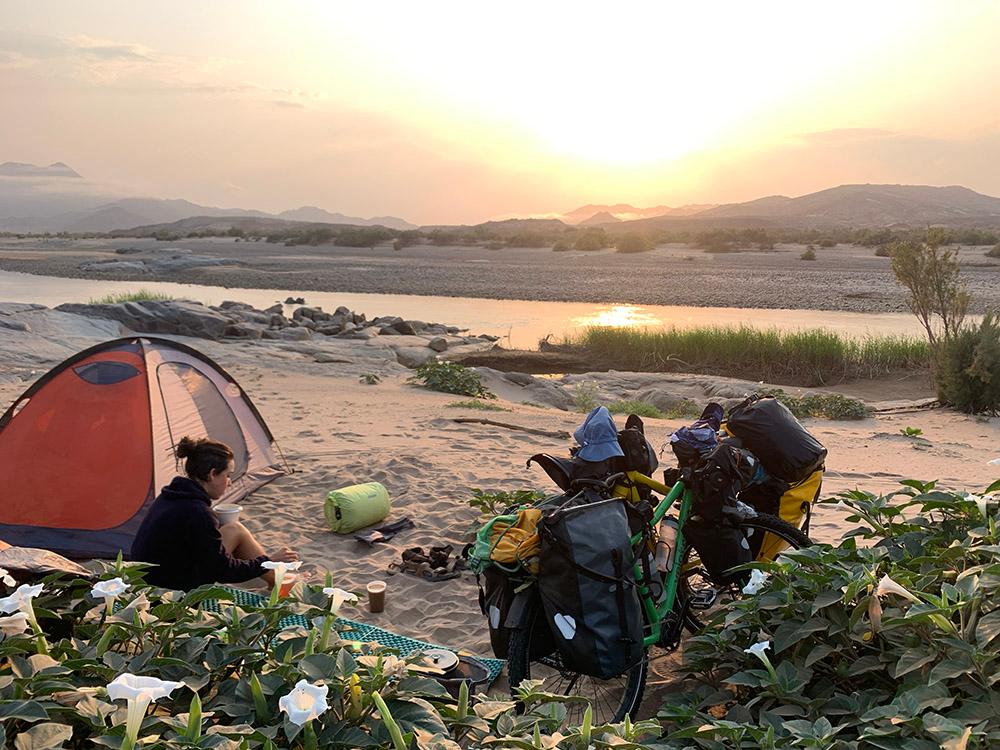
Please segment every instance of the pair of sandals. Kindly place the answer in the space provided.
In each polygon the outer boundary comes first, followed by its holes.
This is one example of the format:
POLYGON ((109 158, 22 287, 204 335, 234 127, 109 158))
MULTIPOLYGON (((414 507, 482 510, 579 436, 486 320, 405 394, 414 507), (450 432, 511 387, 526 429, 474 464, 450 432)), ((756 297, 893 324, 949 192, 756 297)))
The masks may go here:
POLYGON ((393 562, 388 567, 388 573, 394 573, 401 572, 435 582, 457 578, 465 567, 465 560, 459 556, 453 556, 453 547, 450 545, 430 547, 426 554, 421 546, 403 550, 401 562, 393 562))

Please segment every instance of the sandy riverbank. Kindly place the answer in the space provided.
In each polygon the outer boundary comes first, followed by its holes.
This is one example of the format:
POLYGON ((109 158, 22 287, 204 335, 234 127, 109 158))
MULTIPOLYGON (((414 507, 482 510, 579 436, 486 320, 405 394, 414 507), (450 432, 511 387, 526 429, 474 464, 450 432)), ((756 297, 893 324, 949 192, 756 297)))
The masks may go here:
MULTIPOLYGON (((368 581, 386 578, 386 568, 405 548, 449 543, 460 549, 477 517, 467 504, 473 490, 555 489, 540 470, 523 468, 526 458, 536 452, 567 453, 570 442, 481 424, 457 424, 453 417, 485 415, 447 406, 461 398, 416 388, 405 383, 410 372, 390 358, 374 366, 370 357, 326 363, 264 343, 223 343, 187 338, 185 342, 212 356, 242 384, 273 431, 294 473, 278 479, 245 501, 243 519, 269 549, 287 545, 299 550, 308 573, 318 576, 330 569, 337 585, 360 592, 368 581), (394 503, 389 521, 408 516, 416 522, 416 528, 373 550, 325 529, 322 500, 330 489, 373 479, 386 485, 394 503), (378 385, 364 385, 358 377, 377 366, 383 378, 378 385)), ((856 422, 811 421, 807 426, 830 449, 825 494, 857 487, 875 492, 890 491, 901 478, 938 479, 943 487, 981 489, 996 477, 996 470, 985 462, 999 454, 1000 422, 938 410, 926 412, 879 416, 856 422), (899 433, 904 426, 922 429, 925 440, 908 439, 899 433)), ((386 612, 376 615, 353 609, 347 614, 419 638, 489 654, 488 633, 477 603, 475 578, 466 572, 460 579, 435 584, 400 574, 389 578, 386 612)), ((102 328, 71 328, 48 313, 36 313, 29 332, 0 326, 0 375, 16 374, 18 378, 0 379, 0 401, 5 409, 31 382, 68 355, 111 335, 102 328), (29 355, 37 371, 25 380, 24 362, 29 355)), ((484 416, 542 429, 573 432, 583 415, 501 399, 498 403, 511 411, 484 416)), ((821 506, 814 515, 812 533, 818 541, 833 542, 849 527, 834 506, 821 506)), ((659 448, 682 420, 646 420, 651 441, 659 448)), ((655 661, 651 681, 669 681, 678 661, 673 657, 655 661)))
MULTIPOLYGON (((385 245, 372 250, 331 246, 297 247, 222 239, 184 240, 169 243, 134 239, 84 240, 0 238, 0 269, 71 278, 100 278, 135 281, 166 281, 235 287, 491 298, 668 305, 856 311, 866 313, 907 312, 904 293, 892 276, 888 258, 875 257, 873 248, 846 246, 816 249, 817 261, 800 261, 803 245, 779 245, 775 250, 714 254, 682 245, 666 245, 647 253, 624 255, 613 251, 553 253, 550 249, 517 249, 489 250, 482 247, 410 247, 398 252, 385 245), (83 271, 80 266, 87 262, 135 259, 136 254, 121 255, 115 251, 131 247, 140 252, 161 251, 176 246, 207 257, 239 264, 150 273, 127 271, 83 271)), ((965 278, 973 299, 972 312, 1000 306, 1000 261, 984 257, 985 248, 962 248, 960 252, 965 278)))

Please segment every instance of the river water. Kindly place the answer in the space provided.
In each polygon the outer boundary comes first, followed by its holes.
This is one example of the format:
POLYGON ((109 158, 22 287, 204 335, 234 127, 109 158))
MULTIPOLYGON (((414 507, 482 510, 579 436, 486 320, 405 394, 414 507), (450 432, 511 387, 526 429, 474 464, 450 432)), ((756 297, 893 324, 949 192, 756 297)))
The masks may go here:
POLYGON ((113 293, 131 292, 142 289, 216 305, 226 300, 241 301, 262 309, 290 297, 304 297, 307 304, 330 312, 342 305, 369 317, 391 315, 467 328, 473 334, 485 333, 500 336, 505 347, 535 349, 539 340, 551 335, 557 340, 596 325, 623 326, 652 329, 666 327, 688 328, 709 325, 740 325, 787 330, 823 328, 852 337, 894 334, 922 337, 923 332, 913 315, 893 313, 876 314, 804 310, 638 305, 485 299, 456 297, 302 291, 283 289, 244 289, 150 281, 141 282, 59 278, 0 271, 0 301, 34 303, 54 307, 65 302, 86 302, 113 293))

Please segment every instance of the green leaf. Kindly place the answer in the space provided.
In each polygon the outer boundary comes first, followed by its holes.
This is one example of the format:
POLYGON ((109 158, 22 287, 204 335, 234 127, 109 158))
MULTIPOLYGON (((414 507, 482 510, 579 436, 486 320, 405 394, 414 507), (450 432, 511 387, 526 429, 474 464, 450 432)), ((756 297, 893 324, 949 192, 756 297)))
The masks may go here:
POLYGON ((831 653, 835 653, 837 649, 827 644, 819 644, 812 649, 804 660, 804 667, 810 667, 815 663, 823 659, 831 653))
POLYGON ((357 671, 357 662, 351 654, 348 649, 344 648, 337 653, 336 660, 336 668, 335 673, 338 678, 343 679, 347 679, 357 671))
POLYGON ((820 610, 826 607, 843 601, 843 593, 838 590, 833 591, 825 591, 816 596, 812 605, 810 615, 814 615, 820 610))
POLYGON ((897 679, 910 672, 921 667, 937 658, 937 653, 924 647, 918 647, 907 650, 901 655, 896 664, 892 675, 897 679))
POLYGON ((14 742, 16 750, 49 750, 53 748, 61 748, 64 742, 72 737, 73 731, 72 727, 67 725, 45 722, 36 725, 16 736, 14 742))
POLYGON ((996 609, 983 616, 976 625, 976 640, 980 648, 984 648, 996 638, 1000 633, 1000 609, 996 609))
MULTIPOLYGON (((299 668, 302 673, 311 680, 325 680, 338 676, 338 658, 326 653, 316 653, 302 659, 299 663, 299 668)), ((343 649, 340 653, 344 653, 343 649)))
POLYGON ((931 669, 928 680, 928 685, 932 685, 942 681, 953 678, 973 670, 973 666, 970 661, 959 659, 947 659, 937 664, 931 669))
POLYGON ((851 663, 847 672, 848 676, 855 676, 880 669, 883 667, 881 659, 875 655, 868 655, 860 658, 851 663))
POLYGON ((0 702, 0 720, 17 719, 29 722, 34 722, 43 720, 49 718, 48 712, 42 704, 36 701, 30 700, 11 700, 0 702))

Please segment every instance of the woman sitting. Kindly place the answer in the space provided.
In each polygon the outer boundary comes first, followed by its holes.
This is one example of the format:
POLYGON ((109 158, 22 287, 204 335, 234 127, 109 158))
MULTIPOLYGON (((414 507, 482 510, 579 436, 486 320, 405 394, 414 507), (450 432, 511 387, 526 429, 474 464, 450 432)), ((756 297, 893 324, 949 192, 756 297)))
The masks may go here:
POLYGON ((131 556, 133 560, 157 564, 146 573, 147 583, 164 588, 186 590, 213 583, 237 583, 260 577, 273 585, 273 572, 263 569, 261 564, 268 560, 290 562, 298 559, 298 554, 287 548, 269 556, 246 527, 237 521, 220 526, 210 504, 225 494, 235 467, 234 454, 226 444, 212 440, 183 437, 176 448, 177 458, 186 459, 185 468, 186 477, 176 476, 155 500, 141 525, 133 542, 131 556))

